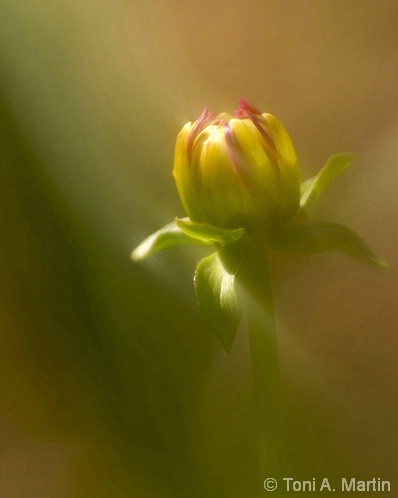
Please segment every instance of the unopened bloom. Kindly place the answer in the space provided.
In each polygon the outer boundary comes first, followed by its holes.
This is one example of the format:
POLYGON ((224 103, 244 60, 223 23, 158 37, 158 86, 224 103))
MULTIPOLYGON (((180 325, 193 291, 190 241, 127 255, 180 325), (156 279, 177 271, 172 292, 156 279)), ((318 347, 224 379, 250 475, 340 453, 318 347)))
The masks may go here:
MULTIPOLYGON (((360 261, 384 268, 388 267, 356 233, 343 225, 325 222, 311 223, 309 214, 327 186, 334 178, 350 166, 354 159, 352 154, 341 153, 331 156, 319 173, 301 184, 297 158, 291 139, 280 121, 270 114, 264 114, 241 100, 239 109, 232 114, 225 113, 215 116, 206 109, 197 121, 187 123, 177 136, 173 172, 179 195, 188 218, 177 218, 146 238, 132 253, 133 260, 139 261, 158 251, 171 247, 193 245, 215 247, 215 252, 203 258, 197 265, 194 280, 196 295, 201 314, 210 325, 228 352, 231 348, 241 316, 241 306, 235 287, 235 280, 250 288, 257 272, 264 276, 268 250, 287 251, 308 254, 331 251, 343 253, 360 261)), ((260 289, 266 283, 262 279, 260 289)))
POLYGON ((173 172, 181 201, 187 214, 192 221, 206 223, 225 228, 265 229, 269 226, 285 222, 292 218, 298 210, 300 201, 300 178, 297 158, 291 139, 281 122, 270 114, 264 114, 241 100, 239 109, 232 114, 225 113, 215 116, 206 109, 197 121, 187 123, 180 132, 177 139, 173 172))

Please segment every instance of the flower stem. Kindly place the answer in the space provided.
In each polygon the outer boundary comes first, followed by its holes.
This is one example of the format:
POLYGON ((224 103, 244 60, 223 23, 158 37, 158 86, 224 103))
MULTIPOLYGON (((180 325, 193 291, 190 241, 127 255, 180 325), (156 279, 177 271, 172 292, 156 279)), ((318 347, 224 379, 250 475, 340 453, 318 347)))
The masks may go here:
POLYGON ((282 391, 274 309, 268 259, 265 252, 263 243, 259 243, 250 245, 248 256, 239 276, 244 288, 247 316, 247 321, 250 343, 254 395, 259 437, 259 464, 262 479, 269 477, 279 478, 282 474, 284 466, 284 416, 282 391))

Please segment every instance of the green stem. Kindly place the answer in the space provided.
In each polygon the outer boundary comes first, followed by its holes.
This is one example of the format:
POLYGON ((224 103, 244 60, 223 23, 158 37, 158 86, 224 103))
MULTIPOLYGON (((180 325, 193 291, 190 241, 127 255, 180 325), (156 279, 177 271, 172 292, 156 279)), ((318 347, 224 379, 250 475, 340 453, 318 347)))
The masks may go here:
POLYGON ((268 477, 282 477, 284 465, 284 423, 283 402, 274 310, 271 284, 268 261, 263 243, 251 244, 248 256, 239 276, 244 288, 247 314, 247 320, 250 343, 254 394, 259 436, 260 464, 261 479, 268 477))

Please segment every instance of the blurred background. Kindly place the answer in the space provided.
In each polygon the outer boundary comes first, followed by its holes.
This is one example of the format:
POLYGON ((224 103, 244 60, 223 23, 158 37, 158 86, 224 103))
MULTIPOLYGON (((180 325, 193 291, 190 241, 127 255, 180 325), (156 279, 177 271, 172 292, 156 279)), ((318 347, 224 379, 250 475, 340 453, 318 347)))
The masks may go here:
POLYGON ((394 0, 297 0, 247 0, 187 2, 176 0, 57 0, 2 0, 0 8, 0 322, 0 494, 2 498, 142 498, 236 498, 265 496, 255 470, 255 439, 249 352, 245 330, 240 330, 231 355, 227 357, 198 315, 191 281, 195 262, 206 250, 164 252, 139 265, 130 262, 130 252, 144 237, 182 213, 171 173, 176 132, 208 106, 216 112, 235 109, 239 96, 282 119, 294 141, 305 179, 315 174, 332 152, 357 152, 356 163, 330 186, 319 205, 316 219, 341 222, 358 231, 393 268, 384 272, 331 253, 309 257, 274 256, 274 284, 281 356, 289 408, 288 432, 290 476, 300 480, 327 477, 339 484, 341 477, 391 480, 392 497, 398 488, 397 464, 398 354, 397 257, 398 118, 397 97, 398 67, 398 3, 394 0))

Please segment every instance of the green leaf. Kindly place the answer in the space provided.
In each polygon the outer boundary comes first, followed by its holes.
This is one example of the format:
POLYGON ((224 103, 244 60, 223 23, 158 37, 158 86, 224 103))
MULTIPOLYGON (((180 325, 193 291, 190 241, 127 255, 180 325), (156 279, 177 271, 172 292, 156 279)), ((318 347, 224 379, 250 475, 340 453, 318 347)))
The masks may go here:
POLYGON ((196 295, 199 308, 203 317, 208 323, 222 344, 227 354, 231 349, 241 317, 241 309, 235 289, 234 284, 234 275, 228 273, 225 269, 221 261, 217 252, 201 260, 197 265, 194 280, 196 295))
POLYGON ((190 237, 180 229, 175 221, 166 225, 147 238, 132 252, 131 257, 133 261, 139 261, 155 253, 156 252, 167 248, 186 245, 194 245, 207 246, 212 244, 212 242, 202 240, 190 237))
POLYGON ((340 153, 342 154, 337 154, 330 157, 325 165, 316 176, 302 183, 301 188, 300 212, 313 206, 328 184, 339 174, 350 166, 355 159, 355 155, 340 153))
POLYGON ((308 253, 333 252, 339 252, 352 257, 362 262, 379 266, 385 268, 389 268, 389 265, 380 259, 364 241, 354 232, 348 228, 342 225, 331 223, 322 223, 320 224, 296 226, 282 229, 279 235, 279 245, 275 248, 293 252, 308 253))
POLYGON ((186 235, 206 242, 210 244, 213 243, 217 243, 222 246, 236 242, 242 237, 245 231, 245 228, 231 229, 223 229, 215 226, 202 223, 193 222, 187 218, 182 219, 177 219, 176 222, 178 226, 186 235))

